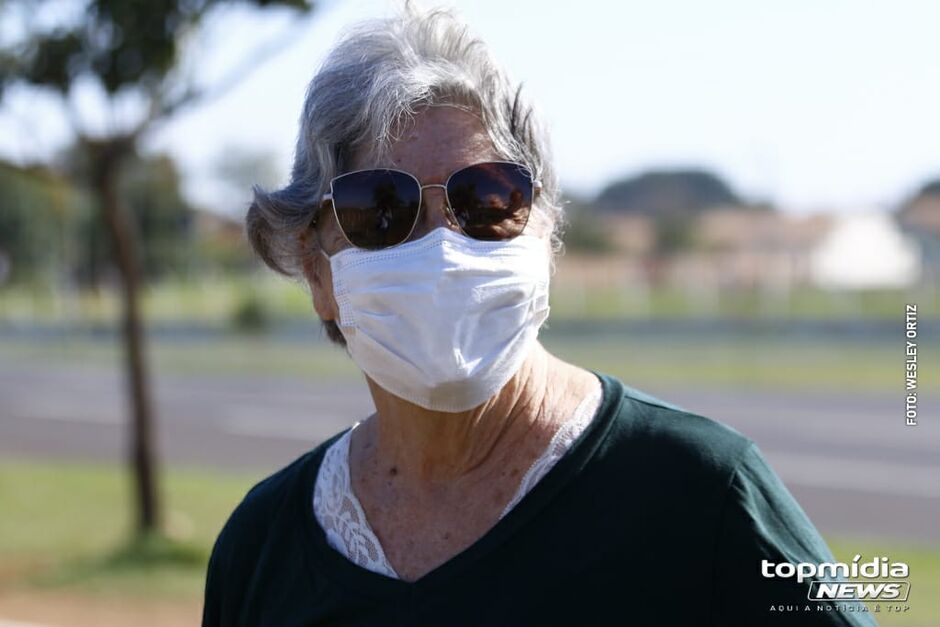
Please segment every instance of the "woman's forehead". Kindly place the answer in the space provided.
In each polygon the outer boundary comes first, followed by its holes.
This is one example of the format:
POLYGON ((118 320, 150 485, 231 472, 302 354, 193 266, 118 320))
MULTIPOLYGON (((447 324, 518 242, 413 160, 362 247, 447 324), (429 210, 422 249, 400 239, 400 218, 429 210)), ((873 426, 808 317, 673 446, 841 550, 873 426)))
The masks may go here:
POLYGON ((504 159, 496 149, 479 116, 463 107, 447 105, 438 105, 421 109, 398 125, 391 141, 385 146, 365 146, 353 152, 350 170, 387 167, 412 171, 421 178, 425 176, 436 178, 445 177, 458 168, 478 162, 504 159))

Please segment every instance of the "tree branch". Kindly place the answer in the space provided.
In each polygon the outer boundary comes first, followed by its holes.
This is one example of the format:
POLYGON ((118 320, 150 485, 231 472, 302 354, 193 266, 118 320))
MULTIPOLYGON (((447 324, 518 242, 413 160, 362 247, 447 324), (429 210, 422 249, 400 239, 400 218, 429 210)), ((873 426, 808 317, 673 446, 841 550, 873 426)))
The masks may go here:
POLYGON ((258 46, 246 56, 233 70, 229 72, 215 85, 203 88, 189 87, 179 96, 170 102, 164 102, 159 96, 152 99, 153 105, 150 114, 135 131, 135 136, 145 132, 165 121, 184 108, 204 105, 219 99, 272 58, 286 49, 308 24, 309 20, 301 19, 287 27, 277 36, 258 46))

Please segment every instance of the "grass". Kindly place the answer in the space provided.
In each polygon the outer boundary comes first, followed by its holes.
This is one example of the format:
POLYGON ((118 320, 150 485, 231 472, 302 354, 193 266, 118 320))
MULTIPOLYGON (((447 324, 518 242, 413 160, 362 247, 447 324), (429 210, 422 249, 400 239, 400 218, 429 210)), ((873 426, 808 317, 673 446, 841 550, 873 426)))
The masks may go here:
POLYGON ((212 543, 227 516, 258 477, 231 475, 201 470, 172 469, 164 474, 165 518, 166 535, 134 539, 130 511, 130 484, 122 469, 112 465, 24 461, 4 461, 0 465, 0 551, 0 586, 18 586, 73 589, 86 593, 193 599, 201 595, 205 568, 212 543))
MULTIPOLYGON (((192 469, 174 469, 165 473, 164 491, 167 509, 167 536, 130 541, 131 519, 128 512, 129 486, 122 469, 112 465, 67 462, 0 461, 0 560, 0 587, 40 590, 49 589, 83 595, 189 602, 201 598, 204 573, 212 542, 228 515, 258 476, 232 475, 192 469)), ((829 538, 831 548, 839 560, 849 561, 857 552, 867 557, 884 555, 909 564, 912 584, 910 611, 902 615, 889 614, 884 606, 877 616, 881 625, 917 627, 936 625, 940 612, 940 551, 937 547, 913 546, 871 540, 859 541, 847 538, 829 538)))
MULTIPOLYGON (((229 322, 246 299, 261 298, 273 314, 291 316, 306 315, 313 311, 310 297, 299 284, 270 275, 252 276, 216 277, 208 276, 192 281, 169 281, 150 285, 143 291, 143 309, 148 319, 155 322, 183 321, 210 322, 229 322)), ((0 321, 21 323, 77 321, 86 324, 106 324, 118 318, 120 311, 120 295, 113 289, 69 291, 41 285, 20 285, 0 289, 0 321)))
MULTIPOLYGON (((940 290, 928 287, 889 290, 833 291, 810 287, 798 287, 787 293, 774 293, 760 288, 717 291, 705 291, 695 287, 664 286, 642 289, 637 286, 593 286, 588 289, 560 271, 553 284, 551 305, 554 319, 652 319, 698 317, 776 318, 796 320, 842 320, 901 320, 904 303, 918 302, 920 319, 940 317, 940 290)), ((149 320, 157 322, 190 321, 230 323, 247 301, 263 302, 266 313, 276 319, 308 317, 312 314, 311 299, 305 287, 267 272, 238 276, 207 276, 192 280, 168 280, 150 285, 144 292, 143 307, 149 320)), ((114 289, 71 291, 48 285, 0 286, 0 322, 21 323, 80 322, 84 324, 102 324, 118 318, 121 297, 114 289)))
POLYGON ((687 317, 727 317, 751 319, 774 318, 793 320, 896 320, 902 318, 904 303, 917 303, 921 319, 940 316, 940 291, 935 289, 834 291, 810 287, 799 287, 786 294, 776 294, 759 289, 742 289, 719 292, 673 286, 666 286, 642 290, 635 286, 613 287, 596 286, 586 290, 573 283, 553 283, 551 306, 555 319, 602 319, 615 318, 638 319, 679 319, 687 317))

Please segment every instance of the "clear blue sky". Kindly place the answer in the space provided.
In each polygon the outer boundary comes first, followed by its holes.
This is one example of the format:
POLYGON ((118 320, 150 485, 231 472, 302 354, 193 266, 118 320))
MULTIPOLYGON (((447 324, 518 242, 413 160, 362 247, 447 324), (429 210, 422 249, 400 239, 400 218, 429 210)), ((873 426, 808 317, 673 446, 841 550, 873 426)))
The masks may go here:
MULTIPOLYGON (((458 0, 454 3, 515 77, 524 80, 551 125, 557 162, 563 183, 569 190, 591 194, 611 178, 655 167, 702 166, 715 170, 746 195, 768 197, 790 210, 887 208, 928 178, 940 177, 940 2, 801 0, 759 2, 740 0, 630 2, 503 0, 458 0)), ((339 30, 353 21, 393 10, 388 0, 323 0, 323 6, 293 43, 222 100, 181 116, 156 135, 151 147, 169 149, 185 167, 188 191, 204 204, 217 204, 222 195, 212 181, 213 164, 228 150, 241 148, 269 153, 282 177, 287 176, 304 89, 339 30)), ((204 37, 192 71, 212 79, 254 46, 283 30, 285 19, 235 12, 216 20, 204 37)), ((39 98, 23 96, 11 114, 0 115, 0 152, 22 159, 55 145, 61 133, 39 98), (27 129, 25 117, 42 120, 27 129)))

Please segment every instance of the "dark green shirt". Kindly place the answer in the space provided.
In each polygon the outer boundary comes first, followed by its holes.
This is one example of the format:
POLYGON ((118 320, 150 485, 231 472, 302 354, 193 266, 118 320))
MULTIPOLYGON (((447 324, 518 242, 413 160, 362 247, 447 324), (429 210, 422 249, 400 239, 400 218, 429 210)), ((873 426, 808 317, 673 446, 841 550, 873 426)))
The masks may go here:
POLYGON ((819 534, 750 440, 713 420, 689 413, 602 376, 604 397, 596 417, 571 448, 507 515, 470 547, 414 583, 395 580, 357 566, 330 547, 313 514, 312 499, 317 472, 325 450, 337 435, 253 487, 231 516, 216 541, 208 569, 203 626, 412 625, 454 626, 717 625, 873 625, 872 616, 842 602, 829 611, 806 599, 810 581, 761 577, 761 560, 797 562, 834 561, 819 534))

